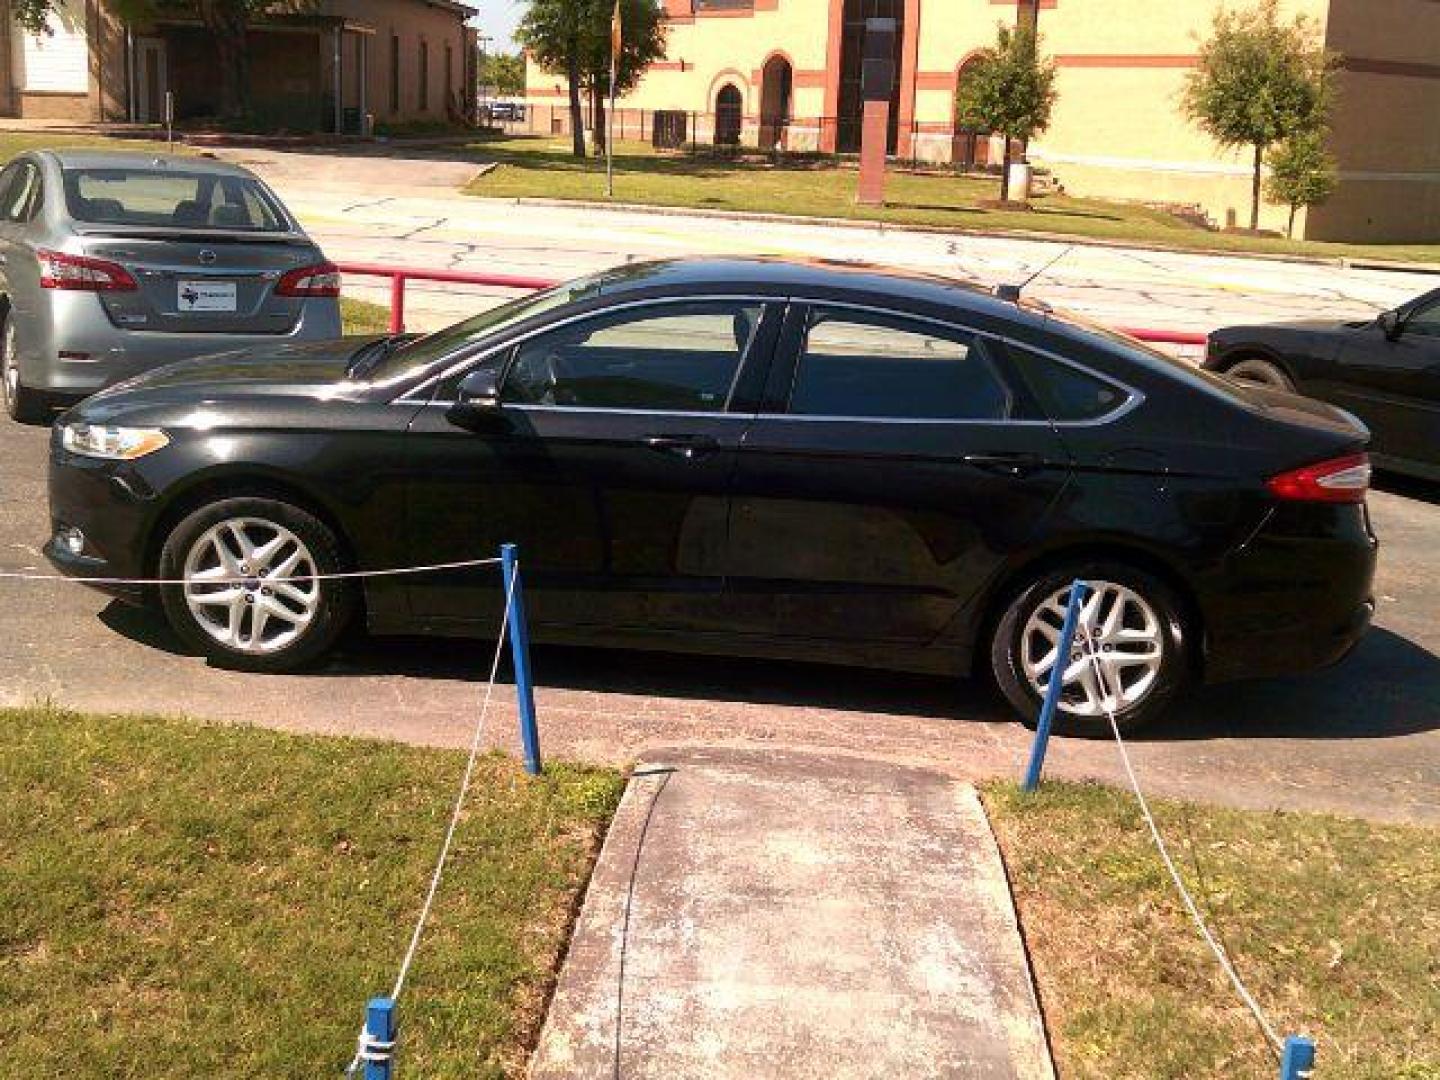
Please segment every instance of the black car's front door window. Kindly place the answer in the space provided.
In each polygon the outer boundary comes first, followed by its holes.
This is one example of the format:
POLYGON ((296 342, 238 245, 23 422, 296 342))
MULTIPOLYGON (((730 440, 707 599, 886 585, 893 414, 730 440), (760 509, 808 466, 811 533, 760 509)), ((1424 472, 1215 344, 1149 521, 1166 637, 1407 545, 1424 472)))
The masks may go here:
POLYGON ((788 412, 797 415, 914 420, 1002 420, 1011 414, 1011 395, 972 336, 962 331, 875 314, 818 308, 812 312, 794 377, 788 412))
POLYGON ((737 301, 698 301, 644 307, 584 320, 538 336, 518 346, 503 385, 502 400, 511 404, 600 409, 634 409, 670 412, 716 412, 724 410, 740 365, 758 330, 762 308, 760 304, 737 301))

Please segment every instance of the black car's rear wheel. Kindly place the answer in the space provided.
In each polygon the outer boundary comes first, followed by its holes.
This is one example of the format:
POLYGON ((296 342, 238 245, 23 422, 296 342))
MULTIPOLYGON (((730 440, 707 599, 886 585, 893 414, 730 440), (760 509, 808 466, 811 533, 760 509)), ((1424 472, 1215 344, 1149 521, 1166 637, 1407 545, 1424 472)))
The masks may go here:
POLYGON ((1290 392, 1296 391, 1294 383, 1286 372, 1272 361, 1257 356, 1243 357, 1225 369, 1225 374, 1235 379, 1272 389, 1290 392))
POLYGON ((1182 610, 1172 591, 1156 577, 1117 563, 1097 562, 1058 568, 1035 579, 1012 598, 999 619, 991 644, 991 664, 998 686, 1028 725, 1035 723, 1055 662, 1064 663, 1063 689, 1055 719, 1056 730, 1074 734, 1109 735, 1109 716, 1112 712, 1121 731, 1134 730, 1158 718, 1188 677, 1187 643, 1182 610), (1092 586, 1081 611, 1073 646, 1068 657, 1057 657, 1070 586, 1076 577, 1092 586))
POLYGON ((343 569, 340 545, 332 531, 309 512, 287 503, 267 498, 243 497, 214 502, 191 513, 172 530, 161 552, 160 577, 185 582, 161 587, 164 611, 180 638, 222 666, 251 671, 286 671, 300 667, 327 651, 344 629, 355 608, 353 583, 347 580, 315 580, 315 576, 335 573, 343 569))
POLYGON ((47 419, 49 410, 43 396, 23 384, 19 369, 15 322, 12 314, 8 310, 0 318, 0 395, 3 399, 6 412, 12 419, 22 423, 39 423, 47 419))

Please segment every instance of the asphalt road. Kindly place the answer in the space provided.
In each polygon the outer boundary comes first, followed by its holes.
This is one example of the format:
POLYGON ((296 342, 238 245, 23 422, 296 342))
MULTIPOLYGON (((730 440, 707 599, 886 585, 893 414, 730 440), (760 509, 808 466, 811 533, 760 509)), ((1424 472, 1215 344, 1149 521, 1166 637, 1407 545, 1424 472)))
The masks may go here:
MULTIPOLYGON (((1374 495, 1372 509, 1382 544, 1377 626, 1352 657, 1337 668, 1304 677, 1204 689, 1133 746, 1137 766, 1151 790, 1251 806, 1331 809, 1384 819, 1440 821, 1440 588, 1433 545, 1440 532, 1440 489, 1407 486, 1374 495)), ((936 767, 964 778, 1020 774, 1030 739, 988 691, 970 683, 797 664, 683 658, 630 652, 545 648, 535 653, 542 746, 548 755, 626 763, 643 751, 686 744, 813 749, 936 767)), ((220 671, 183 652, 161 619, 72 584, 0 581, 0 704, 23 704, 46 700, 84 709, 181 713, 209 719, 460 746, 469 740, 490 655, 490 644, 358 638, 325 667, 302 675, 262 676, 220 671)), ((0 569, 45 568, 38 552, 47 532, 44 472, 47 432, 0 420, 0 569)), ((1121 781, 1114 747, 1106 742, 1057 739, 1049 768, 1057 775, 1121 781)), ((487 731, 493 744, 516 750, 514 697, 504 688, 487 731)))

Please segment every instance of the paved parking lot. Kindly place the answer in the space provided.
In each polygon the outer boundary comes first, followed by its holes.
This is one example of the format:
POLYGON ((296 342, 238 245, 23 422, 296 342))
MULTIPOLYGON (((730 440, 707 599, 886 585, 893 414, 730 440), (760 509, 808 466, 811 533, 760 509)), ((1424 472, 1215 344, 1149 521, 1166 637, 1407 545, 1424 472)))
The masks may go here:
MULTIPOLYGON (((1440 533, 1440 489, 1406 485, 1376 494, 1371 505, 1383 543, 1377 628, 1343 666, 1305 678, 1232 685, 1203 690, 1134 748, 1138 765, 1153 790, 1263 807, 1330 808, 1377 817, 1440 822, 1440 590, 1434 544, 1440 533)), ((958 776, 1019 775, 1029 736, 983 688, 953 681, 793 664, 683 658, 598 650, 540 649, 536 656, 542 741, 547 754, 624 763, 647 749, 685 744, 816 748, 936 767, 958 776)), ((183 652, 162 621, 74 585, 0 581, 0 704, 23 704, 45 699, 86 709, 162 712, 320 732, 383 736, 448 746, 467 742, 490 652, 487 643, 355 640, 334 662, 309 674, 285 676, 242 675, 213 669, 183 652)), ((0 420, 0 569, 38 568, 47 526, 44 481, 46 432, 0 420)), ((1064 739, 1051 752, 1053 773, 1120 780, 1112 745, 1064 739)), ((503 694, 489 732, 492 743, 515 748, 513 700, 503 694)))

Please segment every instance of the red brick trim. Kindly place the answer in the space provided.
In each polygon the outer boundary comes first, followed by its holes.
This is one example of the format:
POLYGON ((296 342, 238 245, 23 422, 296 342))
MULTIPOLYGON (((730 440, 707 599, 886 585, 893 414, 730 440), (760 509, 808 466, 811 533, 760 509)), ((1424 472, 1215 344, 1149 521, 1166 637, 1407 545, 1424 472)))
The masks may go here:
POLYGON ((911 152, 911 128, 914 121, 921 7, 920 0, 905 0, 899 93, 897 125, 898 129, 898 151, 903 157, 911 152))
POLYGON ((1128 54, 1070 54, 1054 56, 1057 67, 1097 68, 1193 68, 1199 59, 1196 55, 1128 54))
MULTIPOLYGON (((824 105, 824 116, 833 118, 838 115, 841 52, 843 36, 843 16, 844 0, 830 0, 829 20, 826 51, 826 75, 824 105)), ((821 151, 832 152, 836 149, 837 125, 829 124, 822 129, 821 151)))

